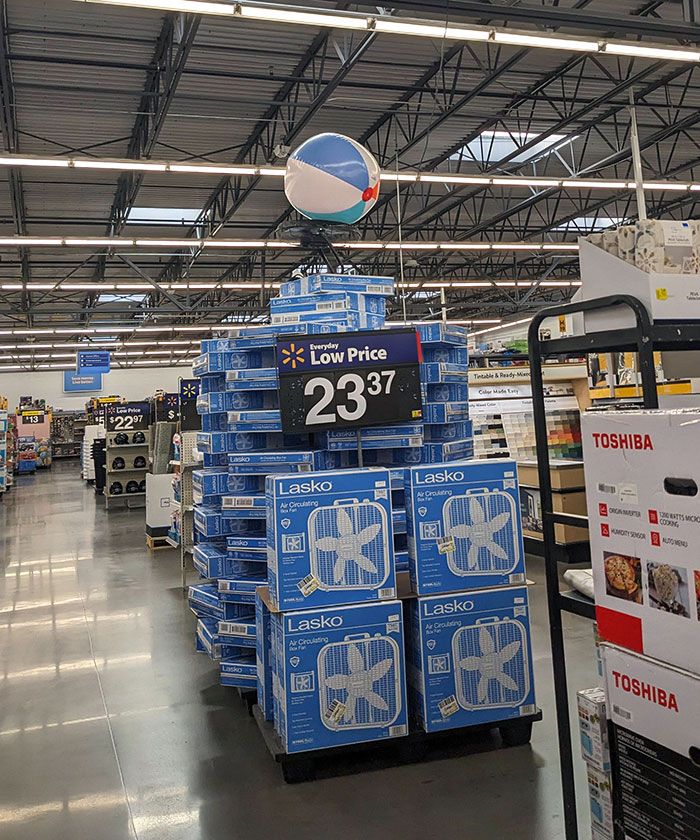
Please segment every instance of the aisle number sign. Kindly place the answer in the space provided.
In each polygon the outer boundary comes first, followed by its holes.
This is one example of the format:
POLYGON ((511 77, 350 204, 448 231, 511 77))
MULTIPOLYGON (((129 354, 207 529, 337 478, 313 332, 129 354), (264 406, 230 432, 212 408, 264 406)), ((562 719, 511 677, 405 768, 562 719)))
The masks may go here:
POLYGON ((276 357, 279 378, 280 400, 283 429, 287 434, 337 428, 359 428, 420 420, 422 416, 419 364, 421 360, 420 342, 416 330, 408 328, 388 331, 366 331, 350 333, 318 334, 306 337, 277 338, 276 357))
POLYGON ((127 431, 144 430, 149 426, 150 416, 150 405, 145 402, 133 402, 120 404, 113 403, 105 406, 105 422, 107 431, 127 431))

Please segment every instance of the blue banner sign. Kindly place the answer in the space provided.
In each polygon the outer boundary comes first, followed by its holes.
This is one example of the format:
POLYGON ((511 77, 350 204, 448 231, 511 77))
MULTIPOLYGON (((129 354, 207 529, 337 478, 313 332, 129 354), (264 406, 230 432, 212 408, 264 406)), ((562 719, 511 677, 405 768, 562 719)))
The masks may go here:
POLYGON ((422 357, 416 329, 405 328, 388 331, 367 331, 277 339, 276 355, 279 378, 280 405, 283 430, 289 434, 340 428, 359 428, 419 421, 422 417, 419 363, 422 357))
POLYGON ((86 370, 96 373, 106 373, 110 372, 110 351, 79 351, 77 355, 77 372, 81 373, 86 370))
POLYGON ((92 373, 88 374, 71 371, 64 371, 64 379, 63 390, 65 393, 76 392, 98 392, 102 390, 102 373, 92 373))

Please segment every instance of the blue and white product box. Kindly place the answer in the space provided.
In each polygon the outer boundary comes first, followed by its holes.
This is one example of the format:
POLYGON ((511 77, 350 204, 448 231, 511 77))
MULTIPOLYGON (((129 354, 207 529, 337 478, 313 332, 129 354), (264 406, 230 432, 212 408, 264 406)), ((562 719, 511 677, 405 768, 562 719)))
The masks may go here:
POLYGON ((220 509, 205 505, 195 505, 193 514, 194 526, 204 537, 211 537, 224 536, 230 532, 228 522, 223 520, 220 509))
MULTIPOLYGON (((243 369, 231 369, 226 372, 227 391, 229 390, 228 385, 233 382, 243 382, 266 381, 270 383, 269 387, 275 387, 274 383, 277 382, 277 367, 267 367, 265 368, 243 369)), ((250 385, 247 387, 254 387, 250 385)))
POLYGON ((226 541, 227 551, 230 556, 235 556, 240 552, 246 552, 252 555, 259 556, 262 561, 266 562, 267 554, 267 540, 266 536, 229 536, 226 541))
POLYGON ((454 593, 446 595, 409 599, 405 602, 409 626, 407 634, 407 677, 411 714, 427 732, 516 718, 536 713, 527 588, 522 586, 454 593))
POLYGON ((295 475, 269 476, 266 481, 269 597, 272 605, 281 610, 387 599, 396 597, 396 589, 393 550, 390 476, 387 469, 360 469, 311 473, 301 478, 295 475))
POLYGON ((288 325, 284 327, 269 325, 262 328, 244 328, 234 332, 237 337, 230 339, 231 349, 248 349, 270 347, 274 347, 277 335, 301 335, 324 334, 345 331, 345 327, 335 325, 331 323, 306 323, 308 324, 288 325))
POLYGON ((232 495, 240 494, 245 495, 252 493, 262 493, 264 496, 265 488, 265 481, 264 476, 231 474, 227 472, 227 489, 223 492, 232 495))
POLYGON ((439 362, 420 363, 420 377, 422 382, 429 383, 444 383, 467 384, 468 376, 468 367, 464 365, 439 362))
POLYGON ((395 549, 395 567, 397 572, 406 571, 409 569, 408 552, 406 551, 400 551, 395 549))
POLYGON ((414 467, 409 470, 406 481, 406 504, 411 587, 417 594, 422 595, 525 583, 525 571, 516 464, 509 459, 463 461, 414 467))
POLYGON ((221 352, 205 352, 193 360, 192 367, 194 376, 200 376, 232 370, 260 368, 273 363, 273 351, 269 349, 260 349, 258 350, 229 350, 221 352))
POLYGON ((223 390, 209 393, 200 394, 197 398, 196 403, 197 412, 200 414, 226 412, 233 409, 233 403, 236 395, 232 392, 223 390))
POLYGON ((238 652, 238 646, 233 644, 228 644, 225 638, 219 635, 218 630, 218 621, 208 618, 200 618, 197 623, 196 636, 196 649, 206 652, 212 660, 218 661, 224 658, 235 656, 238 652))
POLYGON ((446 324, 439 322, 432 322, 430 323, 420 323, 415 325, 419 335, 422 344, 454 344, 460 346, 467 347, 468 328, 452 324, 446 324))
POLYGON ((327 463, 327 454, 322 450, 294 450, 274 452, 229 453, 228 458, 229 473, 258 474, 273 472, 308 472, 315 470, 324 469, 327 463))
MULTIPOLYGON (((279 398, 276 383, 268 382, 263 389, 247 390, 250 386, 244 381, 235 383, 236 389, 230 388, 224 391, 203 396, 207 398, 211 398, 207 404, 215 406, 211 411, 235 411, 268 410, 279 408, 279 398), (219 406, 228 406, 223 409, 219 406)), ((206 404, 203 399, 202 405, 206 404)))
POLYGON ((294 313, 276 314, 271 314, 271 320, 273 324, 284 325, 313 321, 343 324, 351 330, 372 329, 381 329, 385 322, 385 316, 361 311, 345 309, 347 310, 335 310, 331 312, 294 313))
POLYGON ((228 604, 225 606, 241 608, 245 606, 251 610, 247 615, 239 617, 232 616, 231 618, 218 623, 218 635, 221 642, 232 645, 255 648, 256 646, 256 625, 254 611, 254 605, 228 604))
POLYGON ((228 473, 227 469, 214 469, 194 470, 192 473, 193 491, 197 491, 202 497, 225 494, 229 492, 228 473))
POLYGON ((230 453, 241 452, 264 451, 282 449, 300 449, 309 446, 310 435, 287 435, 277 432, 251 431, 230 431, 230 453))
POLYGON ((365 465, 377 465, 394 466, 420 464, 422 460, 422 446, 413 447, 370 450, 365 451, 365 447, 363 445, 363 458, 365 465))
POLYGON ((220 454, 227 453, 230 448, 230 442, 229 433, 225 431, 203 432, 201 431, 197 433, 197 448, 200 452, 210 454, 220 454))
POLYGON ((272 680, 271 641, 271 614, 264 600, 256 593, 255 609, 256 627, 256 670, 257 702, 264 715, 265 720, 273 720, 272 680))
MULTIPOLYGON (((405 423, 392 426, 379 426, 366 428, 359 430, 362 440, 379 437, 383 438, 388 437, 403 437, 415 435, 422 435, 423 431, 423 427, 422 423, 405 423)), ((334 429, 323 433, 328 441, 349 440, 357 441, 357 430, 351 429, 334 429)))
POLYGON ((193 551, 193 558, 195 565, 203 576, 208 579, 215 579, 219 577, 225 577, 229 572, 231 566, 231 562, 228 557, 226 548, 213 543, 199 543, 194 546, 193 551))
POLYGON ((239 576, 235 578, 218 580, 218 595, 222 603, 251 604, 254 606, 257 588, 266 584, 266 576, 262 573, 258 575, 239 576))
MULTIPOLYGON (((384 437, 376 436, 361 437, 363 450, 388 450, 420 447, 424 441, 423 434, 416 434, 409 436, 388 436, 384 437)), ((318 445, 330 451, 342 451, 357 450, 357 437, 336 439, 329 437, 330 432, 321 432, 316 435, 315 440, 318 445)))
POLYGON ((264 492, 244 495, 238 494, 227 495, 222 497, 222 514, 232 510, 246 510, 257 509, 266 510, 266 497, 264 492))
POLYGON ((389 297, 394 294, 394 277, 350 275, 315 274, 307 277, 293 280, 281 284, 279 294, 284 297, 298 295, 316 294, 326 292, 340 291, 342 292, 349 291, 389 297))
POLYGON ((213 352, 225 352, 234 349, 231 345, 230 339, 218 338, 220 339, 203 339, 200 344, 201 353, 203 354, 213 352))
POLYGON ((220 392, 225 390, 225 375, 223 372, 216 374, 200 376, 200 395, 215 392, 220 392))
POLYGON ((282 427, 281 416, 279 410, 262 410, 258 411, 242 411, 228 412, 227 419, 227 428, 230 432, 239 433, 262 432, 282 432, 282 427))
POLYGON ((448 423, 426 424, 424 428, 424 436, 425 442, 459 441, 468 439, 472 437, 472 423, 468 420, 461 420, 463 421, 448 423))
POLYGON ((201 415, 201 430, 205 432, 222 431, 228 431, 228 420, 227 413, 207 413, 201 415))
POLYGON ((219 599, 218 591, 216 585, 206 584, 197 584, 189 587, 188 592, 188 603, 192 611, 199 617, 206 617, 214 619, 223 619, 223 608, 219 599))
POLYGON ((452 441, 444 443, 425 443, 422 448, 421 453, 421 462, 425 464, 436 464, 458 460, 464 460, 473 456, 473 437, 462 440, 452 441))
POLYGON ((240 648, 235 655, 219 660, 220 685, 254 690, 256 688, 257 676, 256 662, 252 653, 247 653, 248 648, 240 648))
POLYGON ((465 403, 469 401, 468 384, 442 383, 422 383, 422 390, 427 404, 444 402, 459 403, 465 403))
POLYGON ((225 452, 213 454, 202 452, 202 463, 205 468, 212 467, 219 467, 221 466, 226 467, 227 463, 227 456, 225 452))
POLYGON ((440 402, 424 403, 423 408, 423 421, 428 424, 442 423, 453 423, 469 419, 469 405, 467 401, 462 402, 440 402))
POLYGON ((423 361, 429 363, 445 363, 456 364, 468 366, 468 350, 466 346, 460 346, 440 344, 433 345, 429 344, 422 347, 423 361))
POLYGON ((386 300, 384 296, 352 292, 329 292, 304 295, 281 296, 270 300, 270 310, 272 314, 323 312, 354 310, 360 312, 385 315, 386 311, 386 300))
POLYGON ((286 752, 291 753, 407 735, 408 730, 405 687, 403 626, 401 601, 391 600, 386 602, 290 612, 275 617, 281 625, 278 642, 278 669, 280 673, 279 730, 286 752))

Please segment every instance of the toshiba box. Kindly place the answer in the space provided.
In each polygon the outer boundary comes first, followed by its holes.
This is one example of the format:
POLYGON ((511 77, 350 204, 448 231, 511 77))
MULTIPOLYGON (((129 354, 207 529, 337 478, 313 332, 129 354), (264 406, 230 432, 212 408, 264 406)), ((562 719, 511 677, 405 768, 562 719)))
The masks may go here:
POLYGON ((605 643, 603 650, 607 686, 608 712, 611 722, 611 750, 615 783, 613 790, 616 820, 623 830, 619 836, 625 840, 695 840, 700 834, 700 676, 605 643))
POLYGON ((700 457, 700 409, 680 410, 587 412, 582 415, 582 433, 596 607, 600 636, 605 640, 700 674, 700 457))

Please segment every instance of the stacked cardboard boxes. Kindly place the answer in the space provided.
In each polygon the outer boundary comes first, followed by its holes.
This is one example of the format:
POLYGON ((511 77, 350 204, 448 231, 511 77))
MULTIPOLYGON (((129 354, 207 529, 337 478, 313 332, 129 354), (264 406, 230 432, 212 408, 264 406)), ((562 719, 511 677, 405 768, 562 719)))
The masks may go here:
POLYGON ((610 729, 615 816, 626 838, 695 837, 699 830, 697 798, 700 787, 698 731, 697 721, 700 710, 700 563, 697 547, 700 536, 700 469, 694 456, 700 442, 700 409, 584 413, 582 423, 591 548, 598 629, 601 637, 610 729))
POLYGON ((508 460, 472 460, 409 468, 406 478, 408 548, 411 588, 417 597, 405 602, 409 611, 407 641, 409 705, 416 722, 429 732, 535 714, 535 705, 528 604, 515 462, 508 460))

